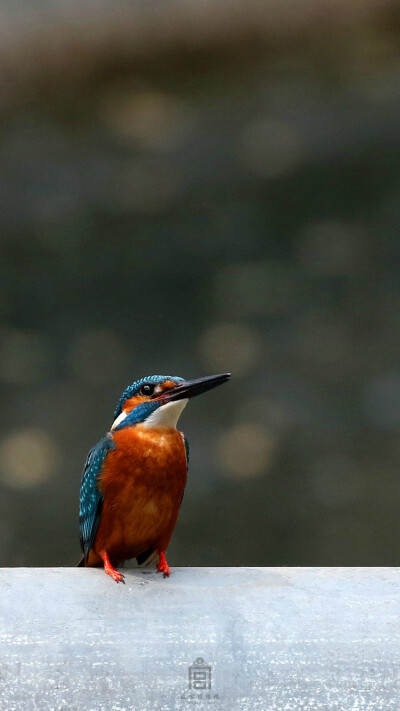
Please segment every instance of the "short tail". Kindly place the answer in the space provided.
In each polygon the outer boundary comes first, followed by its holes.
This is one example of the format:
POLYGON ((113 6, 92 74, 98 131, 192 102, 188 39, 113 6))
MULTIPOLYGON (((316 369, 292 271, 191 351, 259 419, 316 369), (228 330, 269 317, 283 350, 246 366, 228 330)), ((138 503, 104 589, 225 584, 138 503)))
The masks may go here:
POLYGON ((85 567, 85 557, 83 554, 82 556, 78 562, 76 563, 75 567, 85 567))
POLYGON ((146 566, 148 565, 157 557, 158 553, 153 547, 150 547, 150 548, 137 556, 136 559, 139 566, 146 566))

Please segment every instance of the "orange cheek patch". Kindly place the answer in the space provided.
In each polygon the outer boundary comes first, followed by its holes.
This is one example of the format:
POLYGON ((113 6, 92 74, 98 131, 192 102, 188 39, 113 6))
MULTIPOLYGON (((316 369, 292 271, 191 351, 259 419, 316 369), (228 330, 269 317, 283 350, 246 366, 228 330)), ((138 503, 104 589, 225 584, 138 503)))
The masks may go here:
MULTIPOLYGON (((150 401, 154 398, 146 396, 136 395, 125 401, 123 407, 123 411, 128 414, 136 407, 142 403, 150 401)), ((155 400, 163 393, 177 386, 172 380, 165 380, 161 385, 161 392, 155 395, 155 400)))
POLYGON ((151 399, 148 397, 142 396, 136 395, 138 396, 134 396, 126 401, 123 406, 123 411, 127 413, 128 414, 136 407, 140 404, 144 402, 148 401, 151 399))
POLYGON ((162 392, 164 392, 174 387, 176 387, 176 384, 171 380, 166 380, 161 384, 162 390, 162 392))

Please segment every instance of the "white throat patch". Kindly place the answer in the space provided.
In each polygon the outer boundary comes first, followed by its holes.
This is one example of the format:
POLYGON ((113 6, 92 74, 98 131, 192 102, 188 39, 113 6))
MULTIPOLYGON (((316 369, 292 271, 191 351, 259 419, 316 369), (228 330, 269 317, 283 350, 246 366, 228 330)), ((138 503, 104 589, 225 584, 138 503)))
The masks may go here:
POLYGON ((177 401, 173 401, 159 407, 142 423, 142 426, 149 428, 171 428, 175 429, 180 416, 189 400, 187 399, 182 399, 177 401))
POLYGON ((118 415, 118 416, 113 423, 111 427, 111 430, 115 429, 127 416, 127 413, 123 411, 118 415))

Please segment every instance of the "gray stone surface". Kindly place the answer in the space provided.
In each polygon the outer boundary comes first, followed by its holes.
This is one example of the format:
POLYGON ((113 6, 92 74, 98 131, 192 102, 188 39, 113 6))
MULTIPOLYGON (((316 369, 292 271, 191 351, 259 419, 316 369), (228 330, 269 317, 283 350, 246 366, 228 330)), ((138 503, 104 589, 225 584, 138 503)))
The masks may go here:
POLYGON ((4 711, 42 709, 134 711, 186 709, 259 710, 330 709, 399 709, 400 623, 400 568, 176 568, 168 580, 152 571, 126 570, 126 585, 117 585, 99 569, 0 569, 0 708, 4 711), (202 692, 188 689, 189 666, 200 656, 211 669, 211 689, 202 692))

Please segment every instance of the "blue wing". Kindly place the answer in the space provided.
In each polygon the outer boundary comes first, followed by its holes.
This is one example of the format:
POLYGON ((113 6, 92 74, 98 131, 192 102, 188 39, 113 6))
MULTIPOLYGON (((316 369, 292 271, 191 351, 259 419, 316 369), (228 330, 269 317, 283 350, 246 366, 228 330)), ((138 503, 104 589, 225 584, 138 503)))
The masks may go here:
MULTIPOLYGON (((183 436, 184 444, 185 448, 187 465, 187 470, 188 472, 189 462, 189 444, 187 439, 184 434, 183 436)), ((184 492, 186 490, 183 490, 180 504, 181 506, 183 500, 184 492)))
POLYGON ((115 447, 111 434, 107 434, 104 438, 97 443, 89 452, 83 472, 81 481, 80 496, 79 522, 80 526, 80 541, 82 550, 86 559, 93 544, 100 519, 103 501, 104 498, 98 486, 99 475, 104 461, 109 451, 115 447))
POLYGON ((189 466, 189 444, 187 439, 184 435, 184 442, 186 455, 187 465, 187 469, 189 466))

